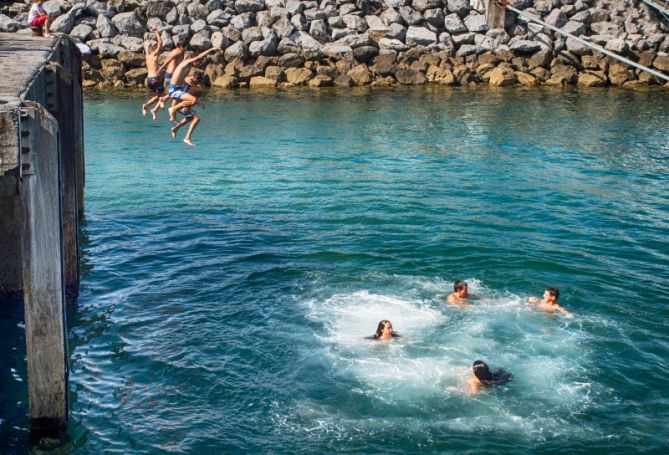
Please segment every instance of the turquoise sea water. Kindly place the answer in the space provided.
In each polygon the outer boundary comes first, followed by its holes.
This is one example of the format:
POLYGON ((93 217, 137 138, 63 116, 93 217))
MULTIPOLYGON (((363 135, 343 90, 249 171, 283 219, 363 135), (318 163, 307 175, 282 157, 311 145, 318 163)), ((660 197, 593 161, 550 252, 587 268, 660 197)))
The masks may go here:
MULTIPOLYGON (((53 453, 541 453, 663 453, 669 442, 669 133, 669 93, 610 90, 577 92, 510 89, 497 91, 421 88, 413 90, 234 93, 208 99, 194 149, 170 138, 165 111, 155 124, 138 113, 142 98, 90 99, 86 102, 86 220, 83 225, 82 294, 68 316, 71 359, 71 424, 66 445, 53 453), (512 383, 471 396, 464 392, 470 364, 479 357, 514 374, 512 383), (525 303, 529 295, 541 295, 546 286, 560 287, 562 304, 577 315, 574 319, 542 314, 525 303), (485 299, 471 308, 448 307, 441 301, 460 277, 485 299), (386 317, 403 337, 388 344, 363 340, 386 317)), ((0 362, 6 393, 0 431, 9 453, 26 447, 25 368, 21 366, 22 330, 16 306, 5 305, 1 320, 10 335, 2 350, 16 354, 0 362)))

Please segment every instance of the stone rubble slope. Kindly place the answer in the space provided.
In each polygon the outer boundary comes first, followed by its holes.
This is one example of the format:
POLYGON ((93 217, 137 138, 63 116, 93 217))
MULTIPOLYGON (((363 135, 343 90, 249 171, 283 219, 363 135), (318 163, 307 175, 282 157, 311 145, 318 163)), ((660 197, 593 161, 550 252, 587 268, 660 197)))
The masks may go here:
MULTIPOLYGON (((53 19, 52 31, 69 35, 92 50, 84 65, 86 86, 108 87, 141 86, 146 76, 143 53, 145 43, 154 39, 151 28, 158 28, 166 52, 182 41, 196 53, 213 47, 222 50, 210 56, 198 70, 203 72, 208 83, 216 87, 339 86, 346 87, 366 85, 380 86, 425 84, 466 85, 485 83, 495 86, 524 85, 640 86, 663 84, 663 80, 592 51, 581 44, 507 12, 504 28, 488 29, 483 0, 175 0, 159 1, 118 0, 107 2, 92 0, 48 0, 43 6, 53 19)), ((669 21, 639 0, 510 0, 511 5, 552 25, 661 72, 669 74, 669 21)), ((3 5, 0 16, 0 31, 25 33, 30 1, 3 5)))

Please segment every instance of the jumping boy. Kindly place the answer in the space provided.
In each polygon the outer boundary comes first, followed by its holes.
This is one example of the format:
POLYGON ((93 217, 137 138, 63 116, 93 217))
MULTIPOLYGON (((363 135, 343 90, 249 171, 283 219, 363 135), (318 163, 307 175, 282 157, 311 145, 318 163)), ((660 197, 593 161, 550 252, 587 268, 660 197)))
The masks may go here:
POLYGON ((569 318, 573 318, 573 314, 565 309, 557 303, 560 294, 558 289, 553 287, 548 287, 545 291, 543 295, 543 300, 536 297, 529 297, 528 300, 529 303, 536 304, 542 311, 549 312, 558 312, 569 318))
MULTIPOLYGON (((183 142, 191 146, 196 146, 191 140, 191 137, 193 132, 200 121, 200 117, 199 116, 192 107, 186 107, 178 110, 178 112, 185 117, 171 129, 172 138, 176 138, 176 134, 181 127, 190 122, 191 123, 187 131, 187 132, 183 142)), ((201 79, 198 73, 187 76, 185 80, 186 84, 186 91, 190 94, 196 97, 202 92, 201 79)), ((204 104, 197 99, 196 104, 200 104, 204 109, 204 104)))
MULTIPOLYGON (((145 47, 145 58, 148 75, 146 81, 147 88, 156 94, 152 98, 142 105, 142 115, 146 115, 148 106, 160 100, 160 99, 164 94, 164 88, 163 83, 160 77, 160 73, 157 60, 163 45, 161 37, 155 26, 152 30, 156 36, 157 46, 152 50, 150 50, 151 45, 149 42, 145 47)), ((153 120, 157 119, 153 110, 151 111, 153 120)))
MULTIPOLYGON (((185 45, 183 42, 179 42, 173 50, 168 55, 166 60, 158 70, 159 74, 166 66, 164 77, 164 84, 169 88, 172 75, 176 67, 184 57, 189 58, 185 50, 185 45)), ((156 119, 157 109, 164 109, 164 103, 171 97, 165 93, 159 100, 155 107, 151 110, 151 114, 154 120, 156 119)))
POLYGON ((193 57, 184 59, 176 67, 172 76, 168 91, 169 96, 178 102, 168 109, 170 117, 170 121, 175 124, 177 123, 175 115, 179 109, 188 108, 192 107, 197 102, 197 98, 186 90, 185 86, 187 77, 193 64, 207 56, 210 53, 218 50, 215 48, 211 48, 193 57))
POLYGON ((29 26, 35 28, 43 27, 45 37, 54 37, 50 32, 50 27, 51 21, 50 17, 46 12, 43 6, 44 0, 36 0, 29 11, 28 20, 29 26))

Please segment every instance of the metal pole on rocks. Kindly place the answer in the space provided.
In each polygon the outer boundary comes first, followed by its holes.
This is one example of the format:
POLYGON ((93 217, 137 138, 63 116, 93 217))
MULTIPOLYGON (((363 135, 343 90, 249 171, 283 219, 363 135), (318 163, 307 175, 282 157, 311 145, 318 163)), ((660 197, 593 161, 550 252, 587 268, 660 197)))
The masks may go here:
POLYGON ((496 0, 485 0, 486 19, 489 29, 504 28, 506 11, 496 0))
POLYGON ((624 63, 649 73, 659 78, 669 82, 669 76, 666 75, 660 72, 639 64, 631 60, 614 53, 596 44, 585 40, 551 25, 533 16, 511 6, 505 1, 498 2, 507 9, 513 12, 529 21, 535 22, 560 34, 568 37, 582 44, 587 47, 609 56, 624 63))

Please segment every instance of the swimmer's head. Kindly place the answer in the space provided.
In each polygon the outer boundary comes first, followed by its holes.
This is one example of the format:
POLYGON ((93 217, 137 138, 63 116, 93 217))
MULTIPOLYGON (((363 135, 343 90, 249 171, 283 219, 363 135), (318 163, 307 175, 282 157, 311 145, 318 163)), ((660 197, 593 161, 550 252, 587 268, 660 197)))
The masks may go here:
POLYGON ((485 383, 493 380, 493 376, 489 368, 485 362, 481 360, 477 360, 473 362, 472 370, 474 375, 480 381, 485 384, 485 383))
POLYGON ((193 73, 186 77, 186 82, 190 85, 195 85, 201 83, 202 83, 202 76, 198 73, 193 73))
POLYGON ((383 320, 379 322, 375 335, 376 338, 388 338, 392 337, 393 333, 393 329, 392 324, 389 320, 383 320))
POLYGON ((550 287, 545 290, 544 297, 545 301, 550 301, 557 302, 558 299, 560 294, 558 288, 552 287, 550 287))
POLYGON ((468 283, 463 280, 456 280, 454 283, 454 293, 459 294, 463 295, 461 296, 466 296, 468 289, 468 283))

